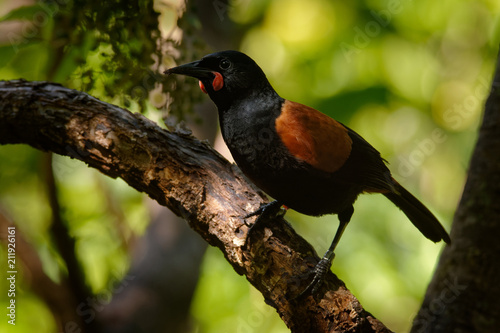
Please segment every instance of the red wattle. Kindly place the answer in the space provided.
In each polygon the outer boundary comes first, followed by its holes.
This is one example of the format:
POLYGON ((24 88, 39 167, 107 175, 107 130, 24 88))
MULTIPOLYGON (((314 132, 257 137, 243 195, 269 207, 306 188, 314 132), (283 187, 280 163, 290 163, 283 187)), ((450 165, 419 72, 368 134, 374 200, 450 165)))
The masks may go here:
POLYGON ((201 81, 199 81, 199 86, 203 93, 207 94, 207 92, 205 88, 205 87, 201 81))
POLYGON ((224 83, 222 75, 218 72, 212 72, 215 76, 215 77, 212 83, 212 88, 213 86, 214 91, 217 91, 223 88, 224 83))

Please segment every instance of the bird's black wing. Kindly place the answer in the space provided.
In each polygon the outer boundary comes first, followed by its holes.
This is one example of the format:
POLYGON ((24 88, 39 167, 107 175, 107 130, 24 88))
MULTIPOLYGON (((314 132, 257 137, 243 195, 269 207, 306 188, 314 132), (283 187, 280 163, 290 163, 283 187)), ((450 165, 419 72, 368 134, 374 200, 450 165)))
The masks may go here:
POLYGON ((352 140, 352 147, 350 155, 340 172, 346 181, 350 182, 362 187, 365 192, 378 192, 395 191, 394 182, 389 169, 386 165, 387 161, 381 157, 380 151, 378 151, 362 137, 357 133, 348 127, 343 125, 348 130, 348 134, 352 140))

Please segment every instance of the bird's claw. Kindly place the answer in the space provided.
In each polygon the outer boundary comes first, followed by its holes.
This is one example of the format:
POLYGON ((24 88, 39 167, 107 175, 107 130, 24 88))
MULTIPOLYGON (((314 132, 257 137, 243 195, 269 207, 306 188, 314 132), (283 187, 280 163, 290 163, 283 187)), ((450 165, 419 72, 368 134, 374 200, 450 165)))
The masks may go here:
POLYGON ((314 295, 318 290, 321 286, 324 280, 326 275, 330 269, 333 258, 327 258, 323 257, 318 263, 315 267, 312 272, 314 275, 313 279, 305 289, 299 294, 297 298, 301 298, 308 294, 314 295))
POLYGON ((249 218, 255 216, 260 215, 265 211, 265 207, 269 204, 266 204, 262 205, 256 210, 248 214, 243 217, 245 220, 249 218))
POLYGON ((280 213, 282 204, 277 201, 273 201, 262 205, 257 210, 244 216, 245 224, 251 229, 261 221, 266 219, 273 218, 280 215, 282 215, 285 213, 280 213), (247 219, 254 216, 258 216, 253 224, 249 224, 246 220, 247 219))

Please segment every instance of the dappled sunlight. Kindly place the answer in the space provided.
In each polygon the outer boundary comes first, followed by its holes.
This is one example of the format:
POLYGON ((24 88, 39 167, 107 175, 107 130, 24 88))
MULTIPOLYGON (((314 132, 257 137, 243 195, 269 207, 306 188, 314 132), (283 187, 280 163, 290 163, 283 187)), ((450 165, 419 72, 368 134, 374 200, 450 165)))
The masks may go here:
POLYGON ((300 48, 301 52, 314 53, 321 49, 323 43, 327 43, 332 40, 335 36, 336 13, 331 2, 326 0, 313 0, 309 1, 293 0, 277 0, 271 2, 264 19, 263 28, 276 35, 278 39, 282 40, 290 49, 300 48))
MULTIPOLYGON (((266 10, 260 1, 263 20, 253 26, 242 42, 242 49, 259 63, 278 92, 286 98, 314 106, 348 125, 375 146, 389 162, 394 177, 424 202, 439 218, 448 230, 464 183, 468 160, 474 140, 469 131, 477 128, 489 87, 494 52, 488 47, 494 47, 492 29, 494 10, 500 10, 493 2, 439 1, 374 1, 367 5, 323 2, 270 1, 266 10)), ((346 282, 367 309, 396 331, 407 331, 419 307, 442 244, 434 244, 423 237, 400 211, 381 196, 364 194, 356 202, 354 216, 338 248, 333 270, 346 282)), ((338 223, 335 216, 313 218, 291 212, 287 215, 298 231, 312 243, 320 255, 326 249, 338 223)), ((236 21, 249 22, 244 12, 236 9, 232 12, 236 21)), ((252 20, 259 15, 252 11, 252 20)))
POLYGON ((485 100, 489 91, 488 82, 483 78, 479 78, 479 81, 472 85, 462 81, 453 80, 445 82, 439 85, 435 91, 431 105, 433 114, 439 124, 448 130, 458 132, 477 127, 483 108, 485 100))
MULTIPOLYGON (((389 163, 393 177, 424 203, 449 231, 464 184, 469 161, 489 90, 496 52, 500 39, 500 1, 432 0, 380 0, 360 2, 317 0, 235 0, 217 12, 221 21, 232 20, 242 29, 239 47, 259 64, 278 93, 285 98, 312 106, 352 128, 375 147, 389 163)), ((332 271, 340 277, 373 315, 397 332, 407 332, 420 305, 443 244, 434 244, 420 234, 401 211, 381 195, 360 195, 355 205, 354 215, 337 249, 332 271)), ((71 221, 70 234, 75 237, 78 256, 85 271, 88 284, 95 293, 108 288, 110 279, 123 277, 129 266, 128 240, 143 234, 150 219, 141 195, 121 181, 109 180, 80 162, 54 155, 53 162, 64 217, 71 221), (110 212, 113 203, 121 207, 122 221, 110 212), (108 189, 116 202, 108 202, 102 188, 108 189), (123 229, 117 231, 117 221, 123 229)), ((56 56, 48 40, 32 38, 25 33, 0 46, 0 79, 52 80, 89 93, 159 120, 161 115, 154 107, 169 103, 150 64, 141 85, 123 87, 133 96, 128 100, 107 91, 116 82, 125 82, 131 78, 116 70, 108 60, 115 55, 137 52, 139 42, 131 43, 130 49, 118 50, 105 43, 93 46, 94 37, 79 41, 56 71, 51 67, 56 56), (140 109, 148 98, 147 109, 140 109)), ((191 310, 196 332, 288 332, 272 307, 267 306, 246 279, 236 274, 216 248, 207 252, 191 310)), ((19 229, 38 251, 46 274, 54 281, 60 280, 66 269, 51 240, 49 228, 51 215, 40 170, 40 153, 30 148, 18 146, 1 146, 0 151, 0 210, 6 207, 19 229)), ((296 231, 309 241, 320 255, 328 248, 338 224, 338 216, 308 217, 289 210, 287 217, 296 231)), ((37 326, 42 333, 56 330, 49 310, 33 293, 24 289, 19 301, 35 323, 19 320, 18 332, 30 332, 37 326)), ((160 20, 164 34, 171 34, 178 42, 184 32, 177 25, 178 13, 162 1, 160 20)), ((49 17, 46 24, 35 27, 45 38, 56 33, 49 17)), ((166 68, 176 63, 178 58, 148 59, 166 68)), ((195 80, 185 80, 179 91, 186 94, 195 80)), ((188 31, 200 39, 201 31, 188 31)), ((0 324, 0 331, 6 327, 4 319, 0 324)), ((6 258, 3 246, 0 256, 6 258)))

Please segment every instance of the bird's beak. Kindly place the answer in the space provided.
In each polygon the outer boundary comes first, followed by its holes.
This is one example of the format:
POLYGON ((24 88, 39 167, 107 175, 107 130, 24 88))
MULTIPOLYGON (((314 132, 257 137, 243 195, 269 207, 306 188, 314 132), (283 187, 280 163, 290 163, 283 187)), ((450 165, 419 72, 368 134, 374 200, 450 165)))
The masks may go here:
POLYGON ((200 66, 200 61, 195 61, 190 63, 189 63, 168 69, 163 73, 168 75, 173 74, 178 74, 190 76, 201 80, 206 78, 211 79, 209 78, 214 78, 214 71, 210 69, 200 66))

